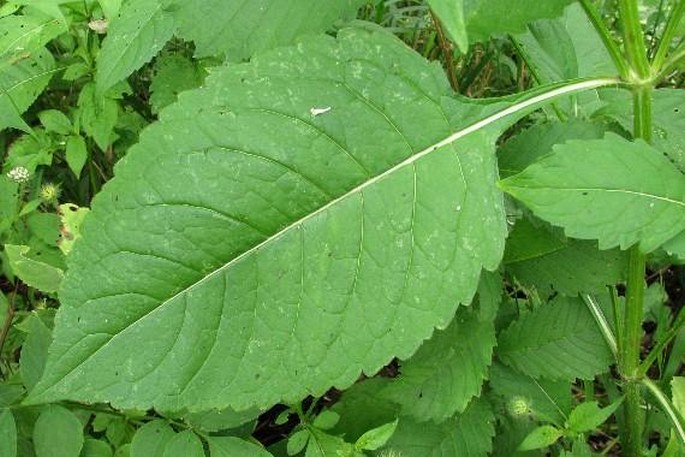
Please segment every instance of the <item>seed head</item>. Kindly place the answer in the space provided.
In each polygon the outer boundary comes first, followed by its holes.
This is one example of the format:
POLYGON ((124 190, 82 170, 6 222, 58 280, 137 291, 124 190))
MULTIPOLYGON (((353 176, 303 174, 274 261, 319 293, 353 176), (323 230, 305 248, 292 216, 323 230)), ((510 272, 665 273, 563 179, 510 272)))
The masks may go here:
POLYGON ((519 417, 528 416, 531 412, 531 406, 530 401, 526 398, 522 396, 515 396, 510 399, 507 405, 507 409, 509 413, 512 417, 519 417))
POLYGON ((47 203, 52 203, 57 202, 60 195, 60 190, 59 186, 51 183, 45 183, 41 188, 40 195, 41 199, 47 203))

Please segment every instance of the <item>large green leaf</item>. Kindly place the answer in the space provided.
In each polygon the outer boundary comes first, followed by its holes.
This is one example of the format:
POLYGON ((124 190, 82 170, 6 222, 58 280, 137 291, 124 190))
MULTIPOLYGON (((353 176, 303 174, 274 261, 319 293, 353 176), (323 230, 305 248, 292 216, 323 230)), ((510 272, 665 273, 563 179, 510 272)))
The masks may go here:
POLYGON ((463 412, 473 397, 479 394, 490 364, 495 343, 494 322, 478 322, 475 311, 462 307, 450 326, 443 331, 439 331, 417 351, 412 358, 402 364, 399 377, 392 382, 383 392, 383 396, 394 401, 402 406, 401 413, 419 421, 431 420, 442 422, 458 412, 463 412))
POLYGON ((165 10, 163 0, 130 0, 124 4, 120 14, 112 21, 98 57, 96 78, 97 88, 101 93, 126 77, 157 54, 171 37, 174 31, 174 20, 172 15, 165 10))
POLYGON ((554 152, 516 175, 502 181, 501 185, 505 190, 524 203, 538 216, 555 225, 563 226, 568 236, 584 239, 598 239, 600 250, 620 246, 623 250, 638 242, 643 252, 650 252, 685 229, 685 177, 663 154, 641 141, 631 142, 613 134, 607 134, 603 140, 574 140, 555 147, 554 152))
POLYGON ((178 23, 180 36, 195 43, 196 55, 200 57, 223 53, 230 61, 239 61, 250 57, 253 53, 292 43, 296 38, 309 33, 323 32, 340 19, 353 19, 359 7, 365 4, 367 0, 329 0, 325 2, 318 0, 252 0, 248 1, 226 0, 166 0, 178 23))
POLYGON ((523 316, 500 334, 497 354, 500 359, 520 371, 534 377, 544 377, 550 379, 591 379, 597 374, 607 371, 612 359, 611 354, 589 311, 579 299, 559 298, 523 316))
POLYGON ((472 124, 486 107, 448 98, 451 91, 439 66, 431 65, 389 34, 352 28, 341 33, 337 40, 327 37, 260 56, 250 63, 214 71, 202 89, 183 93, 178 103, 162 111, 160 122, 148 129, 118 166, 115 177, 96 198, 70 262, 46 373, 31 397, 34 402, 62 398, 110 402, 121 407, 201 410, 231 406, 238 409, 323 394, 330 386, 347 387, 363 372, 374 373, 394 357, 408 358, 436 327, 447 327, 458 304, 471 301, 482 267, 496 269, 501 259, 506 232, 501 193, 496 189, 493 144, 498 132, 491 129, 475 131, 453 143, 435 145, 458 125, 472 124))
POLYGON ((464 14, 469 40, 473 42, 486 40, 495 35, 523 32, 528 24, 533 21, 544 18, 552 18, 562 14, 565 6, 574 0, 517 0, 515 6, 508 0, 464 0, 464 14))
POLYGON ((495 432, 494 427, 495 419, 490 405, 482 399, 475 399, 469 406, 464 413, 440 424, 436 424, 430 421, 419 423, 409 418, 402 417, 396 430, 389 442, 387 448, 395 451, 403 457, 486 457, 492 449, 492 438, 495 432))

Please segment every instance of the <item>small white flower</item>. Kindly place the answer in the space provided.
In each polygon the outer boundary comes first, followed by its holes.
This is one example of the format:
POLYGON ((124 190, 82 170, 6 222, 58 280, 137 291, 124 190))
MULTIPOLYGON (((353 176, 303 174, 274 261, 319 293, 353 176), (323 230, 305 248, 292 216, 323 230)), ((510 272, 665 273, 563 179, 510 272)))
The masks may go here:
POLYGON ((88 25, 89 28, 99 34, 103 34, 107 33, 108 27, 108 21, 105 19, 94 19, 89 22, 88 25))
POLYGON ((18 166, 12 168, 6 175, 9 179, 17 183, 25 183, 29 181, 30 175, 29 170, 22 166, 18 166))

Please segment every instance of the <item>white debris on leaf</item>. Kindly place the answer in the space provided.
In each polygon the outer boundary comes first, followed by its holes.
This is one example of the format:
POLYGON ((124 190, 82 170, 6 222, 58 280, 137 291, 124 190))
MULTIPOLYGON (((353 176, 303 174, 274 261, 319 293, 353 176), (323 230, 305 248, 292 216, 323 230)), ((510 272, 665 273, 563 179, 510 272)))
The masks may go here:
POLYGON ((108 21, 105 19, 94 19, 89 22, 88 25, 89 28, 99 34, 103 34, 107 33, 108 25, 108 21))
POLYGON ((28 182, 30 177, 30 173, 28 169, 22 166, 18 166, 12 168, 6 175, 8 178, 16 183, 24 183, 28 182))
POLYGON ((329 106, 329 107, 320 108, 314 107, 310 108, 310 111, 311 115, 315 117, 328 112, 333 108, 329 106))

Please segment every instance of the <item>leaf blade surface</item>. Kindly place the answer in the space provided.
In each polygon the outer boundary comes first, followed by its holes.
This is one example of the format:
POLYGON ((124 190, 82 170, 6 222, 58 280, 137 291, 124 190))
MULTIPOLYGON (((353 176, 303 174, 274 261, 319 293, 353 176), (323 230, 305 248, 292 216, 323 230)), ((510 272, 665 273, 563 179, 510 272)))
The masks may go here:
POLYGON ((494 132, 480 131, 428 154, 412 156, 448 135, 453 123, 465 122, 452 104, 440 105, 450 89, 442 73, 386 34, 349 29, 336 41, 329 38, 265 55, 248 64, 213 73, 204 89, 183 93, 178 103, 161 112, 161 122, 148 130, 117 169, 117 176, 96 200, 73 252, 46 375, 33 394, 33 402, 62 397, 105 399, 118 405, 197 410, 230 406, 239 409, 322 393, 332 385, 349 386, 362 370, 372 374, 395 356, 408 357, 435 328, 447 326, 458 303, 471 301, 482 267, 495 269, 502 256, 505 229, 501 193, 495 188, 494 132), (82 287, 81 275, 88 275, 90 287, 82 287), (332 108, 320 115, 311 108, 332 108))

